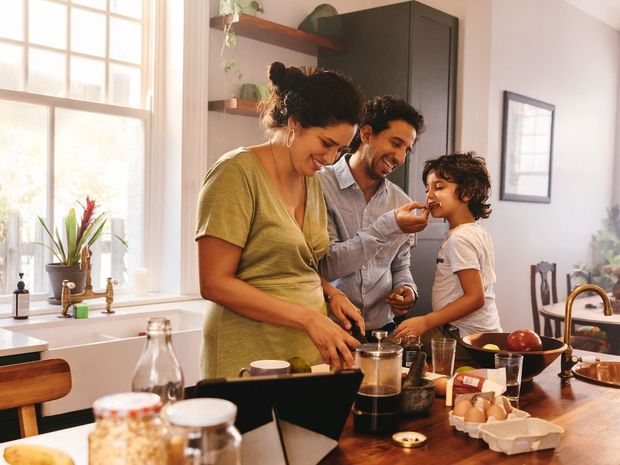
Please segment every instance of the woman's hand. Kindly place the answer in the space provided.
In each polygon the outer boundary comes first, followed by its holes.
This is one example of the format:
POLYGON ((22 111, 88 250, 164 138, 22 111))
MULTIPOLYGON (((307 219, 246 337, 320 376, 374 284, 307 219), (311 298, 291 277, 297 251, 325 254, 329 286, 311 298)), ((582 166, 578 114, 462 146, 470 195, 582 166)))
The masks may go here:
POLYGON ((421 336, 425 334, 431 328, 428 324, 424 315, 419 317, 415 317, 409 318, 400 323, 394 332, 393 336, 396 338, 403 337, 407 335, 414 335, 421 336))
POLYGON ((359 342, 333 321, 326 316, 317 312, 312 312, 311 316, 305 327, 305 329, 310 338, 319 351, 324 362, 330 365, 335 369, 350 368, 354 366, 354 360, 351 350, 358 346, 359 342))
POLYGON ((329 305, 331 313, 340 321, 342 326, 349 332, 351 329, 351 322, 357 325, 362 335, 365 335, 365 322, 360 309, 353 305, 344 293, 339 292, 334 294, 330 298, 329 305))
POLYGON ((415 295, 412 289, 407 286, 400 286, 392 291, 392 294, 385 294, 385 302, 391 306, 393 312, 396 316, 400 316, 404 315, 412 308, 415 301, 415 295))

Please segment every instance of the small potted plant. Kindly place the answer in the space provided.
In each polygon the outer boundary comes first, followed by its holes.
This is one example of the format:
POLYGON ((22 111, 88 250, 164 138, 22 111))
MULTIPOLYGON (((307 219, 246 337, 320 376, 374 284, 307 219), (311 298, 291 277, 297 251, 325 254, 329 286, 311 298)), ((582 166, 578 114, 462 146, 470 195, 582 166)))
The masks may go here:
MULTIPOLYGON (((65 234, 64 241, 56 227, 53 234, 43 218, 38 217, 39 221, 50 239, 51 245, 38 243, 51 251, 57 262, 45 265, 47 270, 54 295, 47 300, 53 304, 60 304, 62 281, 67 280, 74 282, 76 286, 72 293, 83 292, 85 284, 86 270, 80 269, 80 253, 83 245, 93 246, 102 233, 107 220, 104 213, 96 214, 97 204, 87 196, 85 205, 80 204, 83 210, 80 222, 78 224, 75 208, 70 208, 65 220, 65 234)), ((126 247, 126 243, 121 237, 115 236, 126 247)))

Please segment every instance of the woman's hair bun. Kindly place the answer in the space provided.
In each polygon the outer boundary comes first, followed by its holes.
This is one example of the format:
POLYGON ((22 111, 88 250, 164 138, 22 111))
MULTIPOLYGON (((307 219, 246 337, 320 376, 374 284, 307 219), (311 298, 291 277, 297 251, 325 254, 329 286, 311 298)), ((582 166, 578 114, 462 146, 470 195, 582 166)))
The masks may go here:
POLYGON ((285 65, 280 62, 275 62, 270 65, 268 75, 269 79, 276 87, 280 87, 284 83, 286 75, 286 69, 285 65))
POLYGON ((283 64, 279 62, 273 62, 269 68, 269 79, 274 87, 280 92, 284 92, 290 90, 298 90, 305 77, 302 71, 296 67, 287 67, 283 64))

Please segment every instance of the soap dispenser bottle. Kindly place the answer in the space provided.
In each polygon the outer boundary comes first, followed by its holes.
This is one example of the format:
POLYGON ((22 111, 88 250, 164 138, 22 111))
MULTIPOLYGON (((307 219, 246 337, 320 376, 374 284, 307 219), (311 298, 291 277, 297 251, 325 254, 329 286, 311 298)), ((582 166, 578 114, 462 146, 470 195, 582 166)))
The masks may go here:
POLYGON ((12 308, 12 317, 16 319, 26 319, 29 317, 30 301, 30 296, 29 291, 25 288, 25 284, 23 278, 24 273, 19 273, 20 280, 17 284, 17 288, 13 291, 12 308))

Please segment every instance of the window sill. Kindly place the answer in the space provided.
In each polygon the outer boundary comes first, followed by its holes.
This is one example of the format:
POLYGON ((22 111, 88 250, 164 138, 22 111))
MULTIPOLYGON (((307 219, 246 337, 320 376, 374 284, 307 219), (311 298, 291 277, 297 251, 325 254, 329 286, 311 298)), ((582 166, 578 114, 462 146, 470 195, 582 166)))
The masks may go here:
MULTIPOLYGON (((185 301, 196 300, 202 299, 199 295, 159 294, 149 294, 145 296, 137 296, 129 294, 116 294, 112 308, 119 308, 133 306, 185 301)), ((61 312, 61 305, 50 305, 46 300, 39 300, 30 302, 30 316, 39 315, 52 314, 61 312)), ((0 327, 12 325, 14 321, 11 317, 12 308, 10 303, 4 303, 0 305, 0 327)), ((105 299, 103 297, 85 301, 88 305, 90 310, 97 310, 105 308, 105 299)))

